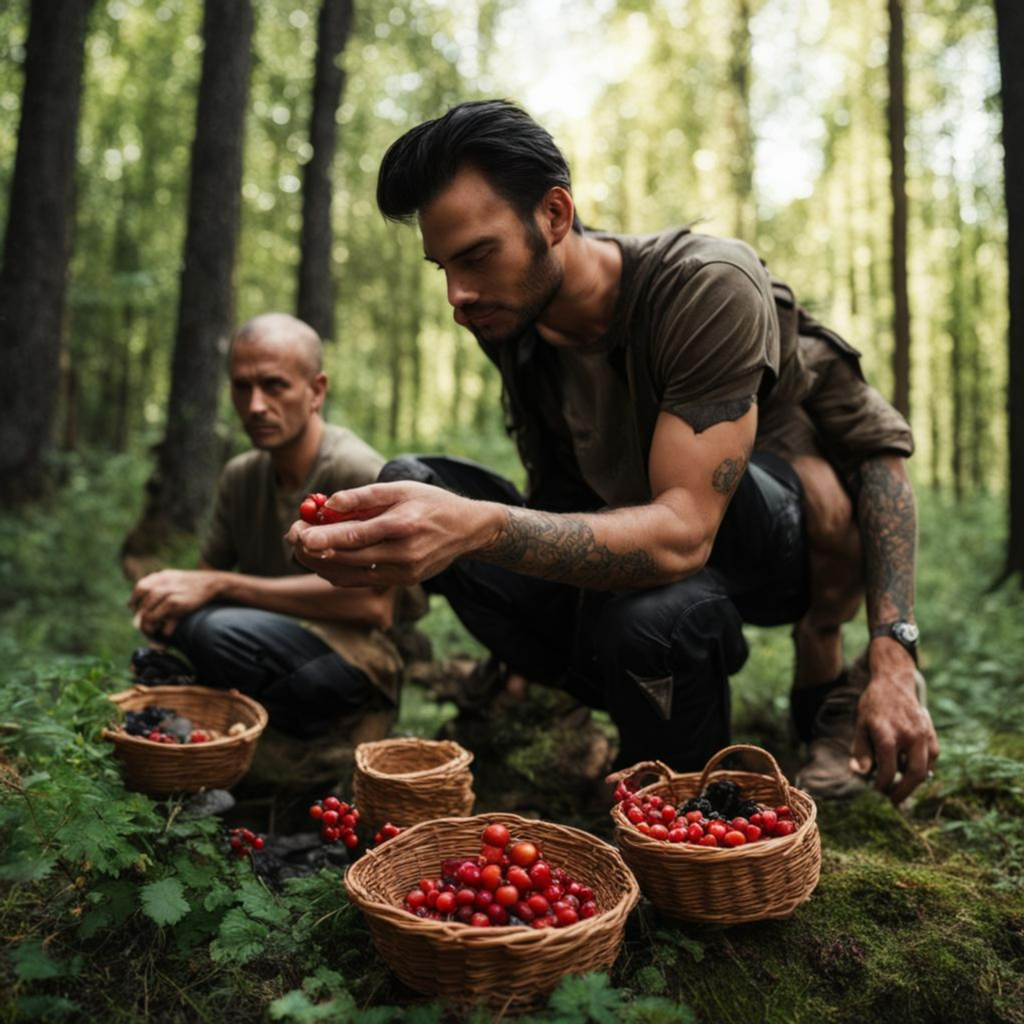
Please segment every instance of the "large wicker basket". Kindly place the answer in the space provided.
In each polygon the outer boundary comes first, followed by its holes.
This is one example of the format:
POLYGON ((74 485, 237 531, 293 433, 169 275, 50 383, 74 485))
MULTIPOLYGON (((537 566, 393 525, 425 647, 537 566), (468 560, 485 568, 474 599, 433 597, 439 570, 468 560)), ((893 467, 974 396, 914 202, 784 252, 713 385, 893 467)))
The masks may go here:
POLYGON ((663 915, 674 920, 732 924, 788 916, 811 895, 819 880, 821 857, 820 840, 814 799, 788 784, 774 758, 763 749, 747 745, 733 745, 717 753, 700 773, 678 774, 660 762, 644 762, 608 776, 608 782, 654 773, 660 780, 638 791, 640 795, 656 794, 676 806, 700 794, 713 779, 732 779, 749 799, 762 803, 789 806, 797 827, 791 835, 733 848, 710 848, 692 844, 662 842, 640 833, 628 820, 617 802, 612 811, 617 843, 646 896, 663 915), (753 752, 768 760, 771 776, 748 771, 713 771, 725 756, 738 751, 753 752))
POLYGON ((226 734, 233 725, 240 723, 246 728, 235 736, 226 736, 201 744, 158 744, 117 729, 104 729, 103 736, 114 743, 117 756, 121 759, 126 783, 130 788, 161 797, 174 793, 231 787, 244 776, 252 761, 258 740, 268 721, 267 712, 259 703, 235 690, 225 691, 196 686, 136 686, 108 696, 121 712, 140 710, 149 705, 169 707, 203 727, 226 734))
POLYGON ((527 1002, 554 988, 564 975, 609 969, 618 955, 628 914, 640 897, 637 883, 616 849, 584 831, 507 814, 492 813, 469 818, 442 819, 418 824, 378 848, 372 849, 347 870, 345 885, 351 900, 363 911, 379 954, 406 984, 419 991, 461 1001, 506 1005, 527 1002), (482 830, 492 822, 503 822, 514 834, 538 843, 547 859, 593 889, 600 913, 566 928, 536 930, 522 925, 480 929, 458 923, 418 919, 401 908, 404 897, 422 876, 435 877, 444 858, 478 855, 482 830))
POLYGON ((417 738, 396 738, 360 744, 356 749, 353 782, 353 799, 368 827, 376 831, 386 820, 403 827, 437 818, 466 816, 472 813, 475 798, 472 773, 469 767, 474 755, 453 741, 430 741, 417 738))

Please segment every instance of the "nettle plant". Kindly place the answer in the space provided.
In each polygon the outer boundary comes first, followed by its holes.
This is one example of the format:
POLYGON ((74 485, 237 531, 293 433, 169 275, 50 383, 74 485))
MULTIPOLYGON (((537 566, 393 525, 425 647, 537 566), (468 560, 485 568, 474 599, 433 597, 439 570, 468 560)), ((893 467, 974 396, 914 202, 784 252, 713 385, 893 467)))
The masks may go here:
POLYGON ((213 962, 243 964, 260 957, 287 957, 301 972, 318 964, 318 948, 310 939, 315 925, 352 915, 335 872, 289 881, 281 892, 272 891, 255 875, 249 859, 232 858, 229 837, 219 818, 186 816, 180 801, 159 802, 125 790, 110 746, 99 737, 111 713, 105 694, 115 686, 106 666, 63 660, 43 672, 13 672, 0 686, 0 707, 5 709, 0 727, 0 886, 32 907, 33 932, 9 950, 16 977, 23 983, 77 972, 75 953, 123 927, 154 931, 176 953, 186 954, 205 944, 213 962), (72 955, 67 963, 57 960, 58 953, 72 955), (60 942, 42 944, 57 934, 60 942))

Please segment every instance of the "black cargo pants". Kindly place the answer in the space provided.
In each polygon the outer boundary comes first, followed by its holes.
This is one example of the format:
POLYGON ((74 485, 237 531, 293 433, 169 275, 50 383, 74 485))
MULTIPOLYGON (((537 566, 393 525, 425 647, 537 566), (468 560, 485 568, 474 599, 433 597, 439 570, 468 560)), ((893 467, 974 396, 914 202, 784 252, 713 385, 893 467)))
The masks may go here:
MULTIPOLYGON (((706 569, 679 583, 624 593, 587 591, 464 558, 423 585, 430 592, 444 595, 470 633, 511 669, 534 681, 561 687, 592 707, 607 709, 620 731, 619 767, 657 757, 678 770, 700 769, 711 755, 730 742, 730 675, 740 670, 748 654, 741 624, 777 625, 799 621, 808 605, 808 569, 799 480, 787 464, 773 455, 755 454, 728 508, 706 569)), ((415 480, 440 486, 469 497, 524 507, 524 499, 510 482, 477 463, 443 456, 403 456, 389 462, 380 472, 379 481, 415 480)))

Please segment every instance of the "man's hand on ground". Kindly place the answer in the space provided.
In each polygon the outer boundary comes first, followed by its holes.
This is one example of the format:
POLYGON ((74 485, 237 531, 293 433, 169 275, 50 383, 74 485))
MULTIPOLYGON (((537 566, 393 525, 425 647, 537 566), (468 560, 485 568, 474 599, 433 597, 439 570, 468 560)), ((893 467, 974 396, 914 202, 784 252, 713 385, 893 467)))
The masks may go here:
POLYGON ((852 769, 864 774, 870 771, 874 755, 876 766, 876 789, 886 793, 898 805, 927 777, 939 753, 937 737, 927 709, 918 700, 914 664, 911 658, 899 645, 887 638, 876 638, 870 649, 871 679, 860 700, 852 752, 852 769), (902 774, 899 783, 893 784, 898 771, 902 774))
POLYGON ((140 629, 150 637, 170 637, 180 619, 213 600, 219 594, 221 573, 209 570, 164 570, 147 576, 136 582, 129 604, 135 612, 140 629))
POLYGON ((483 545, 494 530, 490 525, 499 506, 467 499, 441 488, 417 482, 379 483, 336 493, 328 501, 328 506, 340 512, 377 506, 386 510, 372 518, 316 527, 298 519, 285 538, 294 547, 296 560, 336 586, 410 585, 431 578, 446 569, 453 561, 483 545))

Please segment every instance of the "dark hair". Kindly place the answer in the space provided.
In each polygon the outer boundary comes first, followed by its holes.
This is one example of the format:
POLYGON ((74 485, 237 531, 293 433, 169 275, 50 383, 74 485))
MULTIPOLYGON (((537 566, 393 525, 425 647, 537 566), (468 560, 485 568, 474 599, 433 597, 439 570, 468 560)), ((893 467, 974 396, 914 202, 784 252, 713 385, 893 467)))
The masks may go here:
POLYGON ((480 171, 499 195, 508 200, 527 226, 533 225, 533 213, 549 189, 555 185, 570 190, 570 173, 566 160, 549 133, 518 106, 502 99, 460 103, 441 117, 423 123, 404 134, 388 148, 380 168, 377 189, 377 205, 387 219, 406 223, 447 187, 462 168, 469 165, 480 171))

